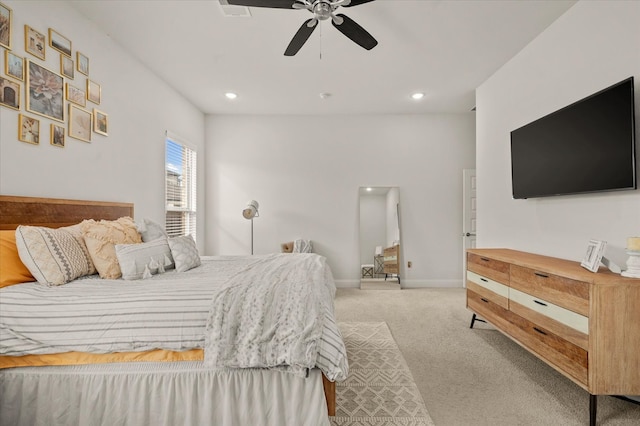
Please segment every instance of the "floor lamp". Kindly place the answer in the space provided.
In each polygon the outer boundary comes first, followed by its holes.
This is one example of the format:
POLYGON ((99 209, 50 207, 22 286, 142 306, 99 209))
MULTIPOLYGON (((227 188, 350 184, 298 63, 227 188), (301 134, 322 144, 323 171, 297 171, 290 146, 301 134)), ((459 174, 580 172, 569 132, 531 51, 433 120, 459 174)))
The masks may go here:
POLYGON ((242 212, 244 218, 251 221, 251 255, 255 254, 254 253, 253 244, 253 217, 259 217, 259 211, 258 213, 259 203, 255 200, 250 200, 242 212))

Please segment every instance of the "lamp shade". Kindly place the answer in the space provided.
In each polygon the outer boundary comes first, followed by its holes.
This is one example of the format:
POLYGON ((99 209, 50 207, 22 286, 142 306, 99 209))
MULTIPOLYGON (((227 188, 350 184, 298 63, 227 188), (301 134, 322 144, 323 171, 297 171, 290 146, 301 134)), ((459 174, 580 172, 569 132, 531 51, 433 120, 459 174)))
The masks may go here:
POLYGON ((248 220, 253 219, 256 215, 257 217, 258 213, 259 203, 255 200, 251 200, 251 202, 250 200, 245 208, 244 208, 242 213, 244 218, 248 220))

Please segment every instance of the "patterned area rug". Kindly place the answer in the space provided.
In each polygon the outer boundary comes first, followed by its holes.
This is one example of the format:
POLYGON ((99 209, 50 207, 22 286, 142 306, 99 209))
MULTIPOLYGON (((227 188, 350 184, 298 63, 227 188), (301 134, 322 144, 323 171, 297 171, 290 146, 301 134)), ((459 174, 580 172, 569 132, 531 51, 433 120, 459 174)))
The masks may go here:
POLYGON ((336 426, 381 426, 386 425, 419 426, 434 426, 407 365, 385 322, 346 322, 339 324, 346 345, 349 363, 349 375, 345 381, 336 383, 337 406, 335 417, 331 417, 331 425, 336 426))

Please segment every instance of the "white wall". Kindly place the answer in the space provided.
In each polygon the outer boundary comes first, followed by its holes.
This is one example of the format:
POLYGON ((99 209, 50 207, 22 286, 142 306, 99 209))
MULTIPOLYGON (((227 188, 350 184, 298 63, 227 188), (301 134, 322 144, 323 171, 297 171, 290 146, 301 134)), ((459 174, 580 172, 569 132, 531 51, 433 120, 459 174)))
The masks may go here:
POLYGON ((623 266, 626 259, 624 251, 628 237, 640 235, 640 191, 631 191, 522 200, 513 200, 511 196, 510 152, 510 131, 631 76, 635 76, 636 139, 640 136, 640 1, 581 1, 570 9, 522 51, 477 89, 478 247, 506 247, 581 261, 590 238, 608 241, 607 256, 623 266))
MULTIPOLYGON (((198 151, 199 168, 204 177, 204 115, 191 104, 113 42, 109 37, 64 2, 3 0, 4 4, 13 9, 13 52, 36 62, 55 72, 60 72, 60 54, 47 45, 46 61, 42 61, 24 52, 24 24, 28 25, 46 35, 50 27, 71 40, 74 58, 77 49, 90 58, 90 78, 102 86, 102 101, 100 105, 86 104, 90 112, 94 106, 109 115, 109 137, 92 134, 92 142, 88 143, 67 137, 64 149, 49 145, 49 127, 53 120, 25 111, 24 82, 21 97, 23 106, 20 112, 0 106, 0 194, 128 202, 134 202, 136 218, 148 217, 160 223, 164 223, 164 132, 168 129, 190 141, 198 151), (41 126, 41 141, 38 146, 17 141, 18 113, 38 118, 41 126)), ((198 244, 204 247, 204 201, 199 206, 198 244)), ((79 87, 84 87, 85 77, 76 70, 74 80, 64 79, 79 87)), ((200 179, 199 198, 204 200, 204 179, 200 179)), ((4 70, 4 54, 0 58, 0 69, 4 70)), ((122 13, 127 13, 125 3, 121 3, 122 13)))
POLYGON ((208 116, 206 121, 207 155, 207 239, 206 250, 208 254, 245 254, 250 252, 250 225, 240 214, 247 200, 255 199, 260 202, 260 217, 255 220, 255 253, 279 252, 280 243, 299 237, 313 239, 315 251, 326 256, 339 286, 359 286, 358 190, 360 186, 400 186, 403 261, 411 260, 414 266, 403 274, 402 286, 461 286, 462 169, 475 167, 474 114, 454 115, 372 116, 208 116))

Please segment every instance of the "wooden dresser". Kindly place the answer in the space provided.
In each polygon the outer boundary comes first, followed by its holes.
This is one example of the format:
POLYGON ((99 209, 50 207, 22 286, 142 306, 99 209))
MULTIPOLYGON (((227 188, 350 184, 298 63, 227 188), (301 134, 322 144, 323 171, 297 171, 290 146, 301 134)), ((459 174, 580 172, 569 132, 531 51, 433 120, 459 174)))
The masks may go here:
POLYGON ((577 262, 506 249, 468 249, 467 254, 467 307, 473 312, 472 327, 477 315, 590 393, 590 425, 596 425, 596 395, 640 395, 640 279, 626 278, 602 268, 596 274, 586 270, 577 262))
POLYGON ((385 282, 388 275, 395 275, 400 283, 400 265, 399 248, 398 244, 384 249, 383 256, 383 271, 385 275, 385 282))

